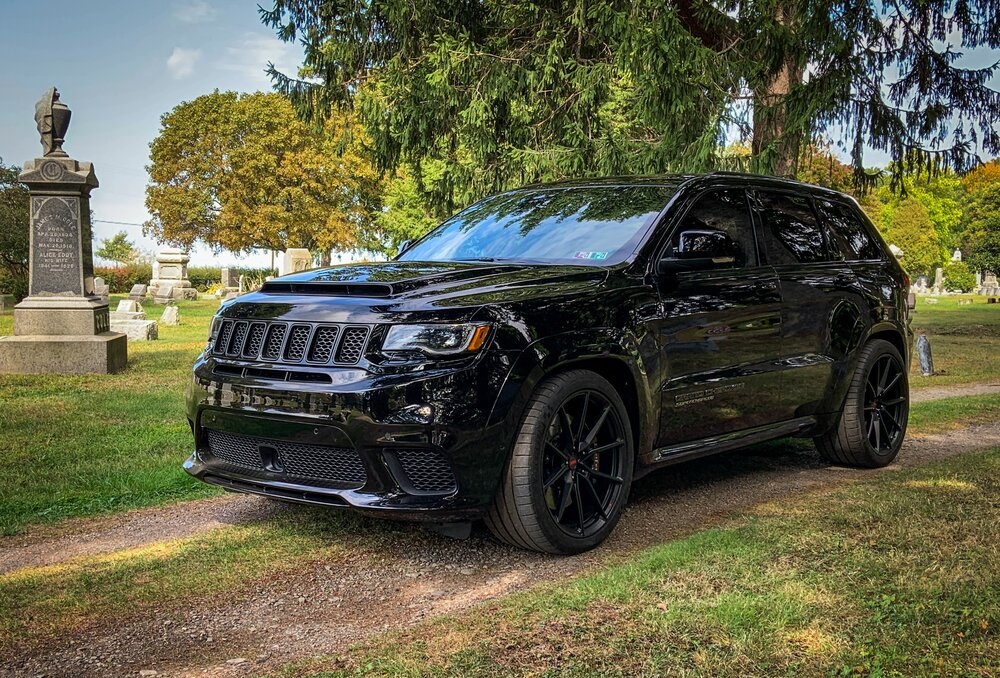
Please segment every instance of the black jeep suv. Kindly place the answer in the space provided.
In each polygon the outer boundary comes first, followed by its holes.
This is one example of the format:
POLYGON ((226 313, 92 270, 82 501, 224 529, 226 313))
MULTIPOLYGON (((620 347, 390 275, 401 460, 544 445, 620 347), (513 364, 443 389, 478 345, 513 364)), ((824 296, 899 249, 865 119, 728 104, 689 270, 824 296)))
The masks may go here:
POLYGON ((889 464, 901 447, 907 424, 910 331, 906 276, 853 199, 838 193, 790 181, 734 174, 591 180, 532 186, 489 197, 454 216, 389 262, 340 266, 286 275, 222 306, 190 383, 187 410, 197 449, 184 468, 207 483, 292 501, 354 508, 391 516, 462 525, 482 517, 497 537, 516 546, 556 553, 575 553, 598 545, 616 525, 634 479, 660 466, 785 436, 812 436, 823 456, 836 463, 873 467, 889 464))

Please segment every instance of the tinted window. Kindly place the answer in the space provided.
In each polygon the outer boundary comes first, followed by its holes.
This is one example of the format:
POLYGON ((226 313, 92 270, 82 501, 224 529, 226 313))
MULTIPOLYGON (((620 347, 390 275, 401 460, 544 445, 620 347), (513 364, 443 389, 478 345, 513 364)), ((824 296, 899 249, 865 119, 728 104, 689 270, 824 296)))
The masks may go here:
POLYGON ((869 234, 861 220, 851 208, 846 205, 836 203, 825 200, 817 200, 816 203, 834 250, 840 254, 838 258, 850 261, 877 259, 882 259, 882 253, 880 248, 869 234))
MULTIPOLYGON (((749 216, 745 194, 742 189, 720 189, 711 191, 701 196, 687 214, 674 237, 671 245, 674 252, 680 252, 683 248, 680 241, 680 233, 685 232, 716 232, 722 234, 726 237, 711 238, 711 242, 725 242, 724 250, 735 258, 734 265, 738 267, 755 266, 757 261, 753 231, 749 216)), ((689 237, 688 241, 710 241, 703 235, 700 239, 693 239, 689 237)))
POLYGON ((653 221, 675 193, 675 187, 653 186, 599 187, 544 188, 516 191, 484 199, 444 223, 399 257, 403 261, 466 261, 484 260, 595 265, 616 264, 631 255, 653 221))
POLYGON ((823 236, 809 200, 804 197, 785 193, 757 191, 757 205, 763 220, 764 240, 769 263, 776 265, 815 262, 827 259, 823 236))

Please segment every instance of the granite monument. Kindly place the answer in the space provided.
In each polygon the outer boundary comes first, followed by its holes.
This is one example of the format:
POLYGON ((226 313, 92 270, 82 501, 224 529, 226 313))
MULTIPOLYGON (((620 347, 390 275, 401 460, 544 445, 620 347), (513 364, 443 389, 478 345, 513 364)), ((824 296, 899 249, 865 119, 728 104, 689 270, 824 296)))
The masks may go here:
POLYGON ((29 263, 29 295, 14 308, 14 336, 0 338, 0 373, 107 373, 120 371, 127 363, 127 338, 110 330, 108 305, 96 293, 93 269, 89 199, 91 191, 99 186, 92 164, 71 159, 62 148, 71 117, 70 109, 60 101, 58 91, 52 87, 36 105, 35 118, 43 150, 42 157, 26 162, 19 178, 29 188, 30 238, 29 263))

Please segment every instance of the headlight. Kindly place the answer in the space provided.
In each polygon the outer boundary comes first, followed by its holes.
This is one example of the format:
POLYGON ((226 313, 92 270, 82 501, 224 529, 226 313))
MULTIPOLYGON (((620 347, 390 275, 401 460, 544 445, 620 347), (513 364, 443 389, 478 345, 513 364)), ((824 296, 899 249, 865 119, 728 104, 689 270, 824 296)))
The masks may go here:
POLYGON ((209 335, 206 348, 211 349, 218 335, 222 320, 220 316, 217 315, 212 318, 209 335))
POLYGON ((394 325, 388 331, 382 344, 382 350, 389 353, 394 352, 419 351, 432 355, 452 355, 477 352, 484 346, 489 335, 490 324, 460 324, 394 325))

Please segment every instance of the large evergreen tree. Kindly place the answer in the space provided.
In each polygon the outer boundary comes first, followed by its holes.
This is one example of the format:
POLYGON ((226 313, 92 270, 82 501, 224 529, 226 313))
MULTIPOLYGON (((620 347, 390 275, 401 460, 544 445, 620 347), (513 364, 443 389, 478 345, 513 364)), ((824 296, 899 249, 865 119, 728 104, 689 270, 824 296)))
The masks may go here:
POLYGON ((508 185, 568 175, 701 170, 725 165, 720 149, 735 130, 751 145, 751 170, 794 176, 802 145, 825 132, 850 152, 856 177, 862 180, 866 146, 888 152, 899 174, 934 163, 961 170, 974 164, 977 155, 1000 152, 1000 96, 987 85, 994 69, 967 70, 956 63, 960 50, 1000 45, 1000 17, 994 0, 902 0, 820 3, 803 0, 632 0, 540 2, 461 0, 415 3, 398 0, 276 0, 261 16, 285 40, 301 40, 306 50, 300 79, 271 70, 277 88, 290 96, 301 116, 318 123, 337 105, 358 104, 381 166, 413 165, 418 175, 425 160, 445 165, 444 181, 435 181, 436 201, 443 209, 508 185))

